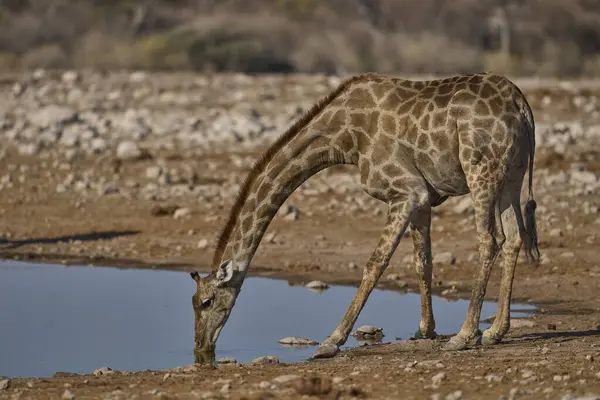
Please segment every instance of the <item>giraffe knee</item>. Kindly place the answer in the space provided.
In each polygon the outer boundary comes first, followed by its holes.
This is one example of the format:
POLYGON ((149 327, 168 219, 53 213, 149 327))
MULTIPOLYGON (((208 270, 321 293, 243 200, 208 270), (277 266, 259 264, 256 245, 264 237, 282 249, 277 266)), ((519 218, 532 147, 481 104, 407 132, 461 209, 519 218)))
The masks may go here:
POLYGON ((480 260, 484 260, 492 258, 496 255, 500 248, 497 242, 497 238, 491 233, 485 232, 487 233, 480 233, 478 238, 479 246, 480 260))

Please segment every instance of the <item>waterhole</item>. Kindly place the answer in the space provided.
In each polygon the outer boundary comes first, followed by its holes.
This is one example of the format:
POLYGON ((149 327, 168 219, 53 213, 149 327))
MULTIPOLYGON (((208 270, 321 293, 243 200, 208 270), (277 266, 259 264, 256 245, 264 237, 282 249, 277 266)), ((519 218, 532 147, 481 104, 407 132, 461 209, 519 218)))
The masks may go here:
MULTIPOLYGON (((123 371, 170 368, 193 363, 194 318, 191 299, 195 291, 195 283, 187 272, 74 266, 67 267, 0 260, 0 376, 17 377, 47 377, 58 371, 87 373, 104 366, 123 371)), ((305 337, 318 342, 324 340, 337 326, 356 291, 354 287, 334 286, 318 294, 301 286, 290 286, 286 281, 247 277, 231 315, 217 342, 216 358, 231 357, 243 363, 264 355, 275 355, 283 362, 298 362, 309 358, 317 347, 289 348, 279 344, 277 340, 290 336, 305 337)), ((410 338, 419 325, 420 299, 419 294, 374 290, 354 327, 366 324, 384 328, 384 342, 410 338)), ((451 301, 434 297, 433 304, 438 334, 449 334, 458 332, 466 314, 468 301, 451 301)), ((534 306, 513 304, 513 317, 524 316, 534 306)), ((492 315, 496 310, 495 303, 484 303, 482 317, 492 315)), ((355 347, 360 344, 351 336, 343 348, 355 347)), ((481 323, 482 329, 490 325, 481 323)))

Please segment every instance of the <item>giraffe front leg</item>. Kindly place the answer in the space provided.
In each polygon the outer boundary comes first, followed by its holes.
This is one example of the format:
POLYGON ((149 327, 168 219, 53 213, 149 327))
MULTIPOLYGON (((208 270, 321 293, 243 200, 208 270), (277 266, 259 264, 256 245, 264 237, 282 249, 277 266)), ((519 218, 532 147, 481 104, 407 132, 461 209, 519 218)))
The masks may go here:
POLYGON ((431 208, 427 207, 417 211, 411 221, 411 233, 413 240, 413 246, 415 269, 419 282, 421 297, 421 319, 419 328, 415 334, 415 338, 420 339, 424 339, 435 338, 437 335, 435 331, 435 321, 432 308, 432 298, 431 293, 432 271, 433 269, 432 260, 430 230, 431 222, 431 208))
POLYGON ((339 347, 345 343, 359 315, 375 285, 387 266, 404 233, 407 229, 410 218, 419 205, 417 200, 391 203, 384 231, 378 243, 365 267, 361 283, 339 326, 335 330, 319 347, 312 358, 329 358, 335 356, 339 351, 339 347))

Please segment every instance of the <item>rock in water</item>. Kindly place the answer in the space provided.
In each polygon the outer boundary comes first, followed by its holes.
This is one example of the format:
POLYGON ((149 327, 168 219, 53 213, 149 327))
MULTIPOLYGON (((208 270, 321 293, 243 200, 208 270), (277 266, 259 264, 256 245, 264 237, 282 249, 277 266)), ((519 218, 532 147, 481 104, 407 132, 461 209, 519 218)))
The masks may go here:
POLYGON ((286 337, 279 340, 279 343, 287 345, 304 346, 311 346, 319 344, 317 343, 319 342, 308 340, 310 339, 299 337, 286 337))
POLYGON ((307 288, 312 289, 318 289, 323 290, 329 288, 329 286, 327 283, 320 281, 312 281, 307 284, 306 285, 307 288))

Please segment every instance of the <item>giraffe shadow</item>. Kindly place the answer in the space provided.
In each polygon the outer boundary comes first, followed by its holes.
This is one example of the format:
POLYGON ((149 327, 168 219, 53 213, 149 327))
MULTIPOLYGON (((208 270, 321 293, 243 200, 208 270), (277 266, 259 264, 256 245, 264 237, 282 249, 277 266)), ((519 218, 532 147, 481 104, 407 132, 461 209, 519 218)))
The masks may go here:
POLYGON ((562 341, 568 341, 580 338, 594 336, 600 336, 600 329, 590 329, 592 330, 572 331, 556 331, 536 332, 519 335, 510 337, 512 340, 520 342, 525 342, 541 340, 558 339, 564 339, 562 341))
POLYGON ((80 241, 84 242, 91 241, 108 240, 120 237, 139 234, 142 231, 127 230, 129 231, 108 231, 92 232, 81 234, 66 235, 62 236, 34 238, 21 240, 16 240, 0 239, 0 245, 4 247, 4 249, 13 249, 28 245, 33 245, 66 243, 72 241, 80 241))

